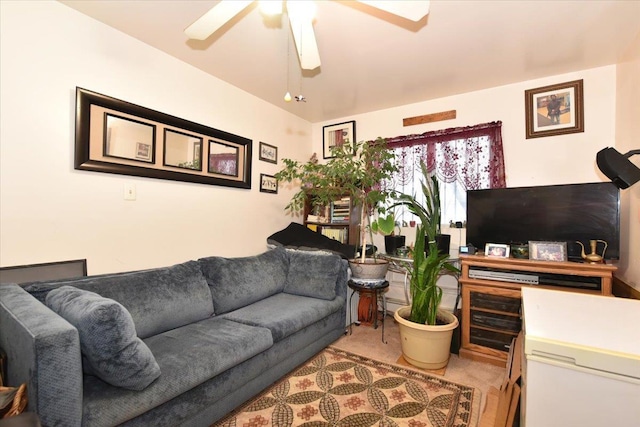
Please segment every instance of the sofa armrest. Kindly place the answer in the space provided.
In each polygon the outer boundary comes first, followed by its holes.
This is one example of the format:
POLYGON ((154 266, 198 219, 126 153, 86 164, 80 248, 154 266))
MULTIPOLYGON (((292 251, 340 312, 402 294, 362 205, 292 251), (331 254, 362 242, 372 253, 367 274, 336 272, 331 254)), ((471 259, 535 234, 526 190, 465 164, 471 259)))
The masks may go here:
POLYGON ((80 426, 82 417, 82 364, 78 331, 65 320, 60 317, 16 284, 0 285, 0 345, 7 354, 7 384, 13 386, 27 382, 28 410, 37 413, 45 426, 80 426))
POLYGON ((342 296, 346 302, 347 296, 347 283, 350 278, 350 274, 349 265, 347 260, 342 260, 341 265, 339 270, 335 288, 336 296, 342 296))

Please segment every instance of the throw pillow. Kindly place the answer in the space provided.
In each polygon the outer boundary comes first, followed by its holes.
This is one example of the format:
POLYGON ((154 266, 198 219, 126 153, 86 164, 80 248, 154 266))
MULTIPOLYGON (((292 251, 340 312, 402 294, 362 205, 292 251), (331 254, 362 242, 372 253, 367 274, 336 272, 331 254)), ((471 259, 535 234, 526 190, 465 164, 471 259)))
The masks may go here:
POLYGON ((335 287, 338 279, 338 275, 342 262, 340 257, 331 253, 319 251, 312 252, 287 249, 289 256, 290 264, 285 286, 284 292, 296 295, 306 296, 329 300, 333 300, 336 295, 335 287))
POLYGON ((46 305, 74 326, 79 332, 81 351, 83 355, 83 368, 86 373, 94 375, 111 385, 137 391, 144 389, 160 376, 160 369, 151 351, 141 339, 137 337, 133 320, 129 312, 119 303, 111 299, 105 298, 95 293, 70 286, 63 286, 49 292, 46 298, 46 305))

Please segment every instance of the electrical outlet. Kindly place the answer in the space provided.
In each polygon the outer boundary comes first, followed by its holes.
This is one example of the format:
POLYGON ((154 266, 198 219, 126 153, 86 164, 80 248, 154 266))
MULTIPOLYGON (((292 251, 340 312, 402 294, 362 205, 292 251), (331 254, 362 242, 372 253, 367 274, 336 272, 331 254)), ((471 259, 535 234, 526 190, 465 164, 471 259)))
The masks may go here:
POLYGON ((136 188, 135 184, 125 184, 124 187, 124 200, 131 201, 135 201, 136 199, 136 188))

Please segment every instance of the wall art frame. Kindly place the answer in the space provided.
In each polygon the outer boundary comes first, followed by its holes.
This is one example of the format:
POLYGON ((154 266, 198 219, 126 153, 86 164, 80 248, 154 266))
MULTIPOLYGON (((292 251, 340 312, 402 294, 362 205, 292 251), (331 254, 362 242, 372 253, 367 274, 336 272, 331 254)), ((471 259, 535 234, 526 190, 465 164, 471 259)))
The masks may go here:
POLYGON ((277 194, 278 190, 278 182, 275 176, 264 174, 260 174, 260 192, 270 193, 277 194))
POLYGON ((334 158, 332 151, 333 147, 341 146, 348 143, 352 146, 353 154, 355 154, 356 138, 356 132, 355 121, 349 121, 331 125, 323 126, 323 158, 326 159, 334 158))
POLYGON ((568 261, 567 248, 567 242, 539 241, 529 241, 529 259, 543 261, 568 261))
POLYGON ((277 157, 278 147, 262 142, 259 142, 259 160, 275 164, 277 164, 277 157))
POLYGON ((251 189, 252 149, 252 140, 247 138, 94 92, 78 87, 76 92, 75 143, 74 169, 117 174, 247 189, 251 189), (236 162, 226 169, 233 170, 233 174, 218 172, 224 162, 232 161, 236 162), (171 142, 166 135, 171 135, 178 140, 171 142), (208 162, 208 167, 202 167, 203 160, 208 162), (216 152, 210 147, 216 147, 216 152))
POLYGON ((526 139, 584 132, 584 118, 583 79, 526 90, 525 91, 525 107, 526 139))

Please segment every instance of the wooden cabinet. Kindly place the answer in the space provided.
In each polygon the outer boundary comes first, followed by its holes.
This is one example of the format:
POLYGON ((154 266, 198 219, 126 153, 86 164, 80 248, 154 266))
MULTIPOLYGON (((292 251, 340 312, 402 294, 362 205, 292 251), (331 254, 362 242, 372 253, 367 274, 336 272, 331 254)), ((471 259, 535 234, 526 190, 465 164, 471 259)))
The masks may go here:
POLYGON ((533 286, 556 290, 606 295, 611 296, 612 277, 616 267, 611 265, 568 262, 556 262, 486 257, 482 255, 461 256, 462 271, 460 279, 462 300, 461 323, 461 343, 460 356, 494 364, 500 366, 505 366, 512 341, 522 329, 521 312, 521 287, 533 286), (537 284, 530 284, 531 281, 537 281, 537 284))
POLYGON ((360 211, 359 207, 353 205, 352 201, 349 197, 344 197, 319 210, 314 210, 311 203, 306 204, 304 212, 304 224, 312 230, 345 244, 358 245, 359 240, 360 211))
POLYGON ((522 329, 521 314, 521 295, 519 289, 500 288, 472 285, 462 286, 462 316, 467 326, 463 327, 462 342, 462 350, 480 353, 485 359, 490 359, 501 365, 505 364, 512 341, 522 329))

